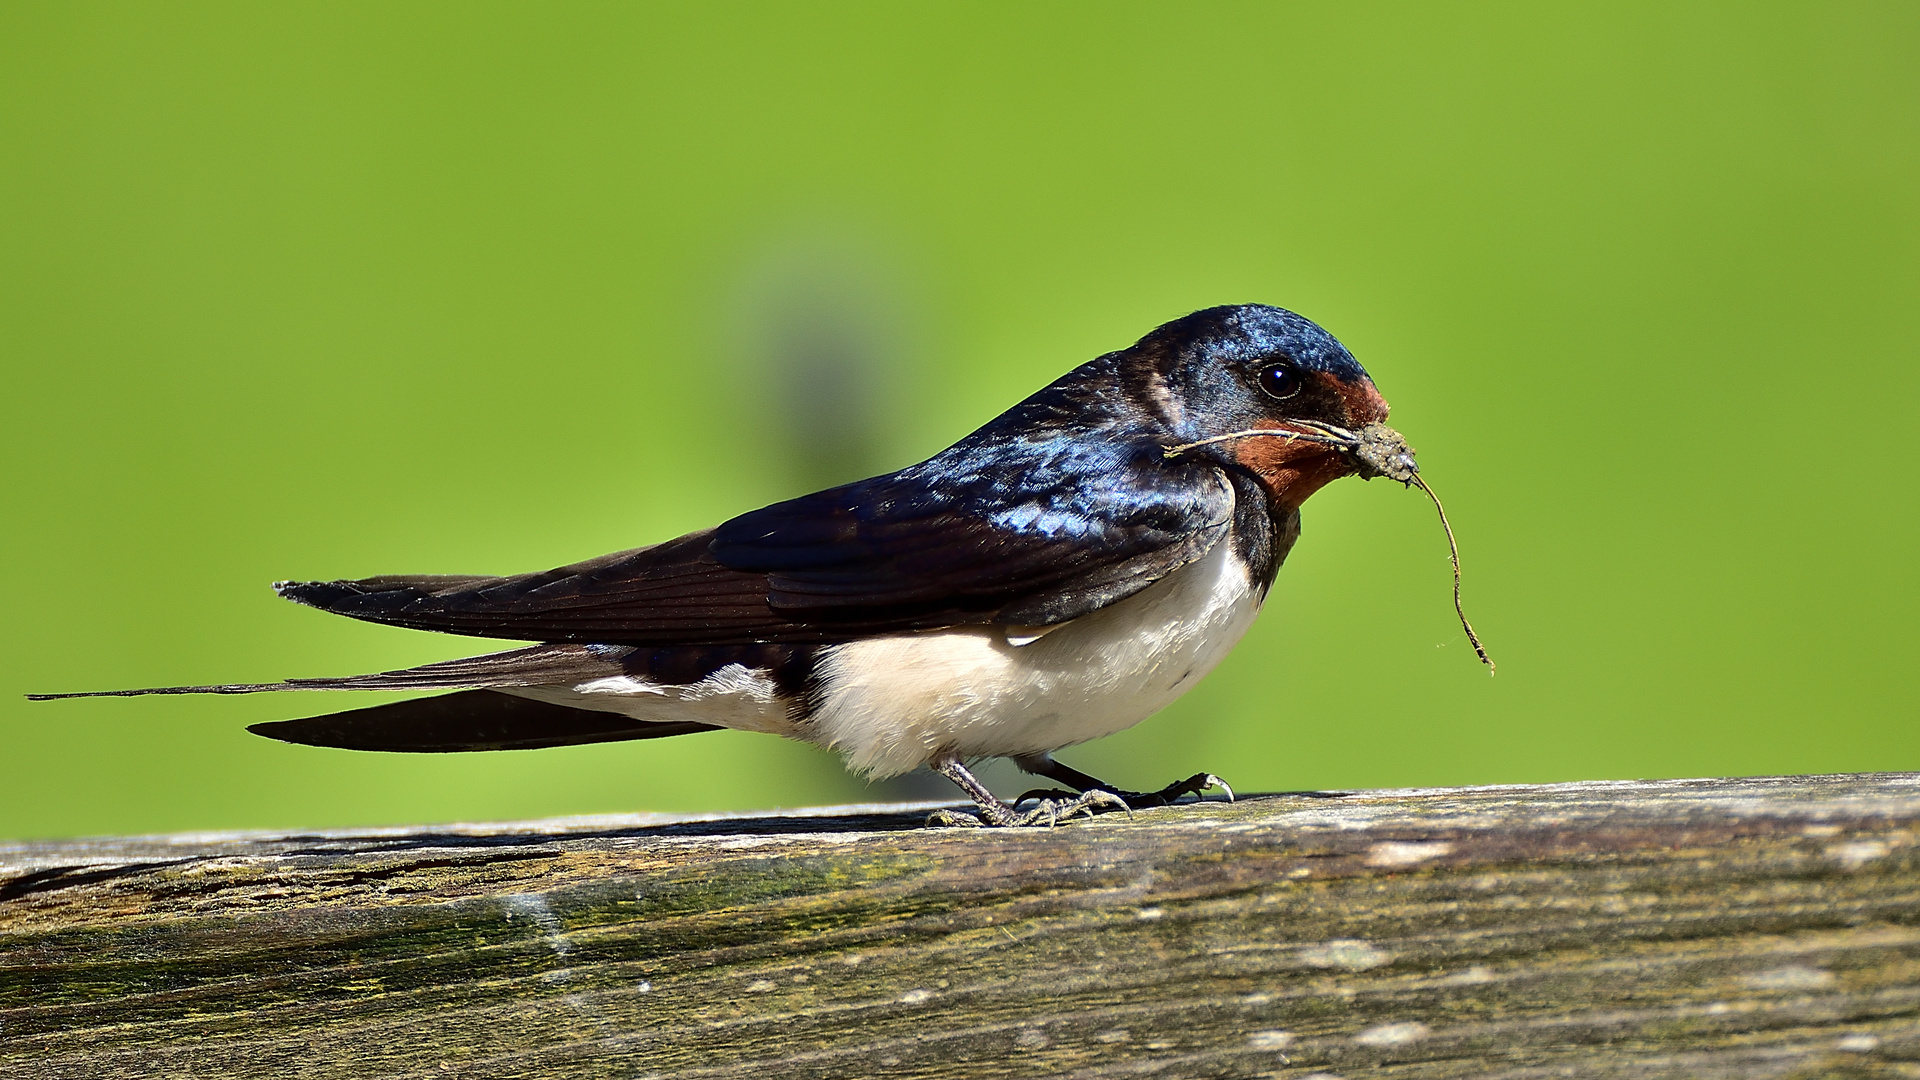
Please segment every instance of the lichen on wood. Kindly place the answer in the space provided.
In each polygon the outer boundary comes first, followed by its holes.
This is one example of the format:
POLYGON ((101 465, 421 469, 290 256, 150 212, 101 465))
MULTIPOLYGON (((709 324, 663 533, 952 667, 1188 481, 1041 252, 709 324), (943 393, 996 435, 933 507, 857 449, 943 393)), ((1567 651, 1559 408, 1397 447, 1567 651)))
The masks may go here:
POLYGON ((1273 795, 1101 817, 1049 830, 922 829, 925 807, 689 819, 645 816, 508 825, 121 839, 0 846, 0 1076, 49 1077, 1004 1077, 1145 1075, 1191 1077, 1920 1077, 1920 775, 1883 775, 1273 795))

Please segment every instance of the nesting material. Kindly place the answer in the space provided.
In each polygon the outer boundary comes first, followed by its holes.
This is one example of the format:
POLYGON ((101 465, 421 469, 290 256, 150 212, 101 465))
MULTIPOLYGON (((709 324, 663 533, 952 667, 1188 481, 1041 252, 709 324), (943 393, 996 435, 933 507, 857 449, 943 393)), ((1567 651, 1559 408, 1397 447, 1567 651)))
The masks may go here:
POLYGON ((1495 665, 1465 615, 1461 598, 1461 572, 1457 544, 1441 501, 1420 475, 1413 450, 1401 434, 1383 423, 1370 424, 1356 432, 1337 426, 1293 419, 1297 427, 1286 429, 1250 429, 1165 448, 1169 460, 1200 446, 1243 438, 1264 436, 1324 444, 1344 451, 1358 466, 1355 473, 1365 479, 1384 477, 1421 489, 1433 502, 1448 540, 1453 577, 1453 597, 1457 615, 1464 632, 1479 659, 1494 673, 1495 665))
POLYGON ((1461 598, 1461 572, 1457 545, 1441 500, 1419 474, 1413 451, 1401 434, 1386 425, 1377 423, 1362 428, 1355 436, 1350 453, 1362 466, 1360 473, 1363 479, 1383 476, 1410 486, 1418 486, 1433 502, 1448 540, 1453 577, 1453 595, 1456 612, 1464 632, 1479 659, 1489 668, 1491 676, 1497 669, 1464 613, 1461 598))
POLYGON ((1401 434, 1384 424, 1376 423, 1362 428, 1357 434, 1350 452, 1352 456, 1363 467, 1359 474, 1364 479, 1381 476, 1409 485, 1416 482, 1418 469, 1412 449, 1401 434))

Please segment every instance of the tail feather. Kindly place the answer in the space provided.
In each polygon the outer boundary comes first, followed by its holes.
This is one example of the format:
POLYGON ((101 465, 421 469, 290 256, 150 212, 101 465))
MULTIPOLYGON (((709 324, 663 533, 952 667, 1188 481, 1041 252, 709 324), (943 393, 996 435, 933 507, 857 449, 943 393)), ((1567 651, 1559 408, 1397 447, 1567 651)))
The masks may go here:
POLYGON ((254 724, 248 730, 259 735, 298 744, 355 750, 427 753, 531 749, 602 742, 658 738, 718 728, 697 722, 645 722, 615 713, 579 709, 478 689, 307 718, 254 724))
POLYGON ((296 690, 402 690, 452 688, 518 687, 572 684, 623 673, 620 659, 633 650, 623 647, 559 644, 543 645, 377 673, 333 678, 299 678, 269 683, 242 683, 27 695, 27 699, 36 701, 96 697, 124 697, 185 694, 240 694, 296 690))
POLYGON ((190 686, 159 687, 101 691, 73 692, 49 694, 26 694, 25 699, 32 701, 43 701, 82 698, 117 697, 188 694, 245 694, 269 691, 299 689, 305 688, 286 682, 276 683, 236 684, 218 684, 190 686))
POLYGON ((500 583, 504 579, 492 576, 458 575, 384 575, 361 579, 326 581, 276 581, 272 587, 278 596, 303 605, 357 617, 368 617, 396 610, 409 603, 500 583))
POLYGON ((546 644, 378 673, 335 678, 301 678, 269 683, 244 683, 29 695, 30 700, 182 694, 239 694, 293 690, 400 690, 453 689, 458 692, 384 704, 327 715, 252 725, 251 732, 292 743, 360 750, 435 752, 523 749, 654 738, 719 728, 694 720, 641 720, 621 713, 550 703, 514 693, 519 688, 572 686, 621 675, 677 684, 693 683, 730 664, 770 671, 775 679, 796 686, 803 682, 814 652, 804 647, 762 645, 646 651, 631 647, 590 644, 546 644))

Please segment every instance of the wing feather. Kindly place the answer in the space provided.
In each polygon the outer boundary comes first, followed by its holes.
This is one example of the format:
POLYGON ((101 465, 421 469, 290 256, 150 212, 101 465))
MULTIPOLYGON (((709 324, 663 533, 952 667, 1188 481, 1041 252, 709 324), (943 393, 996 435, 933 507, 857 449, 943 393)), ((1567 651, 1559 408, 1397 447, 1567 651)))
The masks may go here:
POLYGON ((1226 534, 1233 515, 1234 490, 1220 469, 1197 462, 1168 462, 1157 441, 989 438, 991 427, 925 463, 888 475, 779 503, 675 540, 537 573, 502 578, 386 576, 348 581, 278 584, 282 596, 332 612, 393 625, 485 637, 655 646, 756 643, 826 643, 874 633, 1000 621, 1050 626, 1122 599, 1206 552, 1226 534))

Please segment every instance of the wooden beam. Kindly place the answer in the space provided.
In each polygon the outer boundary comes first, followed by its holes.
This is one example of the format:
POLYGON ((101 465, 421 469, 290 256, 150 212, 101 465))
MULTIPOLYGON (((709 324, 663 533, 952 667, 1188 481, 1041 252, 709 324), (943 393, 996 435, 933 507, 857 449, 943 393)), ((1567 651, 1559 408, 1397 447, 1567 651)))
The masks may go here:
POLYGON ((1920 773, 1271 795, 1018 831, 920 828, 926 808, 883 807, 717 818, 631 817, 502 825, 116 839, 0 846, 0 1077, 797 1077, 1254 1076, 1807 1078, 1920 1076, 1920 773))

